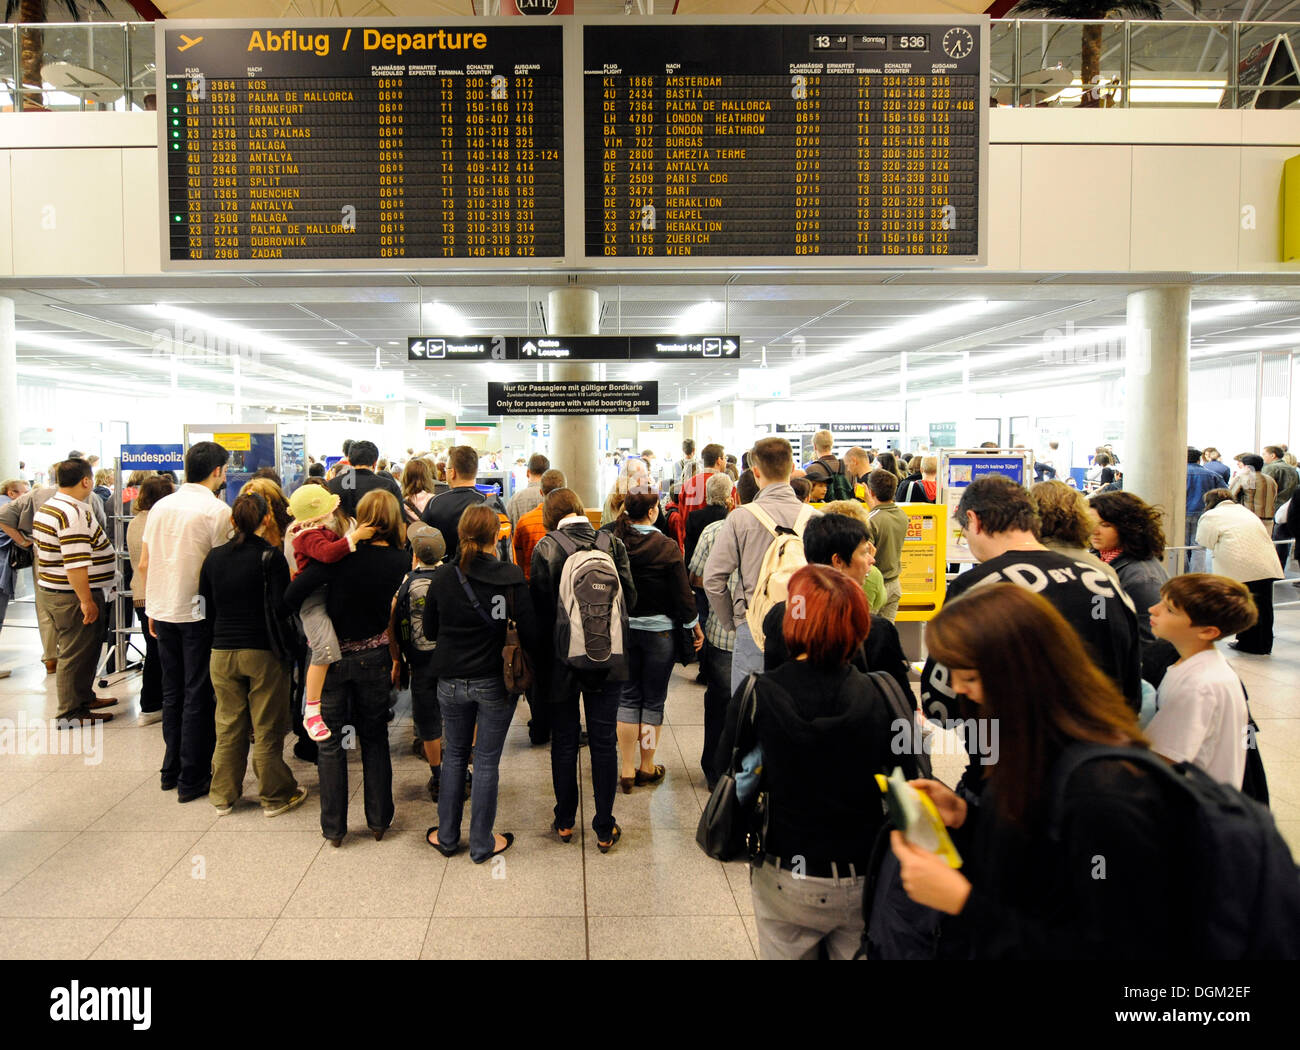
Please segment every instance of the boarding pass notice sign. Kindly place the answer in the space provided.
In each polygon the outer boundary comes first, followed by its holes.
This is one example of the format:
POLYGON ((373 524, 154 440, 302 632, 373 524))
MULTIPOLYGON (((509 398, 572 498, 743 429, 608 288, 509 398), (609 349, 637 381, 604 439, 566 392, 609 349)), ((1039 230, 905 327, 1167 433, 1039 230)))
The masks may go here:
POLYGON ((658 414, 657 382, 574 382, 525 382, 488 384, 489 414, 502 416, 569 415, 623 415, 658 414))

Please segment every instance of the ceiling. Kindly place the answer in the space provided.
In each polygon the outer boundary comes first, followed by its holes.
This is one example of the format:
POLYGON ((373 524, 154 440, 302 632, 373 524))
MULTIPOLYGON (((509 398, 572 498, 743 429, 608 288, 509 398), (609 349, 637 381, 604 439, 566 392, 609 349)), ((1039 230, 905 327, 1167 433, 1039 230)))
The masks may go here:
MULTIPOLYGON (((582 279, 601 294, 601 334, 727 331, 743 338, 741 363, 605 364, 605 379, 657 379, 662 412, 693 411, 739 395, 737 367, 789 368, 795 398, 855 400, 898 397, 905 372, 907 394, 961 391, 963 367, 974 390, 1049 384, 1121 370, 1126 294, 1148 283, 1188 282, 1193 285, 1193 360, 1300 348, 1300 275, 1270 275, 1265 285, 1248 275, 991 274, 880 272, 843 278, 843 284, 810 280, 809 273, 719 274, 685 286, 668 277, 601 275, 582 279)), ((230 400, 236 366, 245 406, 342 408, 354 404, 351 377, 372 377, 376 364, 403 375, 406 397, 436 407, 482 413, 489 380, 538 379, 537 364, 439 364, 406 361, 406 336, 432 334, 543 334, 547 327, 547 294, 556 287, 507 278, 491 286, 427 275, 369 275, 4 281, 0 291, 16 301, 19 373, 30 380, 165 396, 171 391, 172 350, 178 348, 178 388, 230 400)))

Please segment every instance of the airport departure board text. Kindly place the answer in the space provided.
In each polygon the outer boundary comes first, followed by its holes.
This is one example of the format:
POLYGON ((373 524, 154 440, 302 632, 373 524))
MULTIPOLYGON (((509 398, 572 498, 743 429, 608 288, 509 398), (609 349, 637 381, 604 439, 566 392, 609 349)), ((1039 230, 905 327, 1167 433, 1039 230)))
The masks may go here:
POLYGON ((437 264, 471 260, 543 264, 564 255, 562 92, 563 29, 558 26, 471 24, 406 26, 344 22, 302 27, 168 23, 158 31, 162 89, 159 102, 166 204, 163 266, 172 269, 238 269, 437 264))
POLYGON ((892 260, 900 264, 973 262, 980 255, 980 167, 988 100, 981 86, 981 21, 964 25, 939 22, 869 26, 782 24, 648 26, 599 24, 583 26, 585 258, 635 261, 671 257, 892 260))

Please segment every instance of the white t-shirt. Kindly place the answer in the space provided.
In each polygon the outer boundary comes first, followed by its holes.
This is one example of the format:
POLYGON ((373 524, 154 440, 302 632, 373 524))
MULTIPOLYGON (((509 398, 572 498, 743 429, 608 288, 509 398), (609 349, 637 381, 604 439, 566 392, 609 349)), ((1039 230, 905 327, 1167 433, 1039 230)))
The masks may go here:
POLYGON ((1157 689, 1157 712, 1145 731, 1155 750, 1173 761, 1191 761, 1219 781, 1239 789, 1245 776, 1247 707, 1241 683, 1220 652, 1216 649, 1200 653, 1169 668, 1157 689))

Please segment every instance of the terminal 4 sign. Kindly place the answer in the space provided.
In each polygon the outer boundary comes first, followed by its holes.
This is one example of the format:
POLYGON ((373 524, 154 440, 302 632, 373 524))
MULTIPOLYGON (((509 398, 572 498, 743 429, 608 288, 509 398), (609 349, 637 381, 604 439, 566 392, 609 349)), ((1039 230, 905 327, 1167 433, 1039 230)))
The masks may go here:
POLYGON ((739 361, 741 339, 735 335, 709 333, 688 335, 613 336, 506 336, 498 334, 466 337, 444 335, 408 337, 408 361, 471 362, 504 361, 508 362, 716 360, 739 361))

